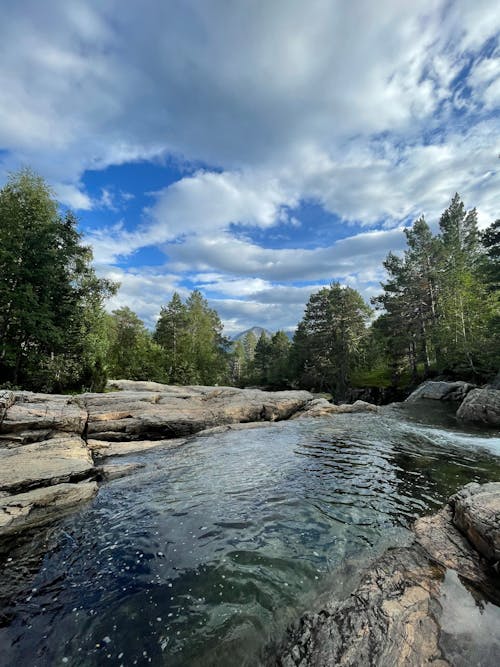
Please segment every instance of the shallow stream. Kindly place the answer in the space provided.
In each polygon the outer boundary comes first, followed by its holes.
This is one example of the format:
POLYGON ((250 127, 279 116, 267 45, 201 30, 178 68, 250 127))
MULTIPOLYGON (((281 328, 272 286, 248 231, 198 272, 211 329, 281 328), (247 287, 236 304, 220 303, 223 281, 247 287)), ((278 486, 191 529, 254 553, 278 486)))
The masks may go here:
POLYGON ((0 666, 100 666, 104 665, 233 666, 260 664, 262 648, 283 634, 285 627, 325 591, 345 591, 362 566, 388 546, 406 544, 410 535, 408 528, 416 517, 436 511, 456 489, 471 481, 500 480, 500 433, 459 430, 450 415, 431 404, 408 411, 388 407, 380 414, 346 414, 327 419, 289 421, 258 428, 195 438, 182 446, 125 457, 119 461, 139 461, 146 466, 133 475, 102 485, 96 500, 52 526, 15 541, 0 558, 0 666))

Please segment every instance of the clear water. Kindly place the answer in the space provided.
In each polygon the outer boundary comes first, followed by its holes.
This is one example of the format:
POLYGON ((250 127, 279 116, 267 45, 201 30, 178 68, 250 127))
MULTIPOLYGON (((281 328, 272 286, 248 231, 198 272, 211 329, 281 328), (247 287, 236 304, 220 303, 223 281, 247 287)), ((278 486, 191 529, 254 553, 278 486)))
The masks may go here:
POLYGON ((143 462, 144 470, 102 486, 96 500, 53 526, 12 543, 0 557, 0 665, 5 666, 93 666, 110 665, 227 666, 260 664, 262 650, 324 590, 342 589, 350 572, 355 572, 388 545, 403 544, 408 540, 412 520, 441 506, 450 494, 467 482, 500 480, 500 434, 458 430, 449 414, 432 413, 433 425, 428 425, 429 411, 408 413, 389 408, 382 414, 337 415, 330 419, 285 422, 262 428, 197 438, 176 449, 157 450, 120 460, 143 462))

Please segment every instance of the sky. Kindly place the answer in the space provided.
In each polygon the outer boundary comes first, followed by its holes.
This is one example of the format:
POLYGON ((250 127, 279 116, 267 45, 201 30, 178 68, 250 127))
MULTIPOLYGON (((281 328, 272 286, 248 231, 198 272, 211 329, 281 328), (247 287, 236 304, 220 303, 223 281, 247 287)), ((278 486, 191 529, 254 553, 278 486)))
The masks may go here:
POLYGON ((43 0, 0 1, 0 186, 11 172, 28 165, 48 181, 62 206, 76 211, 85 242, 92 246, 96 271, 122 285, 106 308, 130 307, 151 327, 175 290, 183 297, 198 287, 221 316, 228 336, 253 326, 293 331, 311 293, 335 280, 358 289, 367 300, 380 291, 385 255, 404 249, 403 229, 423 213, 433 228, 455 192, 459 192, 467 208, 477 207, 481 228, 500 217, 500 3, 496 0, 351 0, 43 0))

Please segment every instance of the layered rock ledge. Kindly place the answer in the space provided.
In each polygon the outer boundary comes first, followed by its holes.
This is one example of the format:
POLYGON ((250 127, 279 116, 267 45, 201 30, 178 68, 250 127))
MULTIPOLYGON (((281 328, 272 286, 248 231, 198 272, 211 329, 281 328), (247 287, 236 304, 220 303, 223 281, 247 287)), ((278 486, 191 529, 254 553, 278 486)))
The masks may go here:
MULTIPOLYGON (((453 633, 463 600, 458 600, 452 613, 454 591, 464 587, 469 590, 479 606, 484 605, 481 598, 500 604, 500 584, 496 568, 500 554, 500 482, 482 485, 470 484, 451 498, 448 505, 436 515, 418 520, 414 527, 415 538, 410 546, 390 550, 373 563, 349 597, 340 601, 332 596, 318 612, 305 614, 290 631, 288 638, 268 664, 281 667, 374 666, 400 665, 419 667, 425 664, 442 667, 458 664, 497 664, 499 637, 490 637, 482 646, 460 647, 453 633), (460 651, 471 651, 467 656, 460 656, 460 651)), ((474 630, 472 626, 468 642, 472 645, 474 630)))

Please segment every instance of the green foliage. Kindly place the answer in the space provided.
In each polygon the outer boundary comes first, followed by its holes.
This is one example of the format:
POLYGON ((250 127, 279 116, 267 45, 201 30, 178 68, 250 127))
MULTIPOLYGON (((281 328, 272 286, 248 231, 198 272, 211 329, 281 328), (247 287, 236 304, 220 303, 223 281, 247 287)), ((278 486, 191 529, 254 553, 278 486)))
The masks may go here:
POLYGON ((103 309, 103 302, 118 286, 95 276, 90 249, 82 245, 76 218, 70 211, 63 215, 45 181, 27 169, 13 175, 0 191, 0 384, 46 391, 104 390, 107 376, 185 384, 254 384, 275 389, 297 384, 318 391, 330 391, 336 399, 344 398, 350 386, 402 386, 435 372, 479 379, 494 377, 500 364, 500 219, 480 235, 475 208, 467 212, 457 193, 439 219, 439 233, 434 235, 422 216, 405 233, 408 246, 401 257, 390 252, 383 264, 387 274, 382 293, 373 301, 382 313, 368 328, 370 310, 356 290, 334 283, 311 296, 291 343, 283 331, 257 339, 252 331, 229 349, 219 317, 197 289, 184 302, 176 292, 162 309, 153 335, 127 306, 107 315, 103 309))
POLYGON ((161 346, 154 342, 151 335, 140 318, 127 307, 116 310, 108 317, 110 342, 108 356, 108 374, 115 379, 148 380, 163 382, 166 378, 164 371, 163 352, 161 346))
POLYGON ((291 343, 288 337, 284 331, 278 331, 272 336, 269 346, 269 361, 267 375, 267 383, 274 388, 285 388, 289 386, 292 379, 290 371, 290 363, 291 343))
POLYGON ((366 324, 371 311, 358 292, 350 287, 343 287, 338 283, 334 283, 328 288, 324 288, 310 297, 305 313, 294 338, 294 351, 292 357, 294 362, 296 375, 301 385, 320 391, 329 390, 336 399, 343 399, 348 389, 353 369, 357 366, 362 356, 363 342, 366 335, 366 324))
POLYGON ((104 339, 100 339, 103 300, 117 288, 114 284, 97 278, 91 266, 91 250, 82 245, 76 219, 70 211, 61 217, 56 202, 44 180, 27 169, 11 176, 0 192, 0 383, 9 383, 36 390, 52 391, 75 390, 82 387, 100 389, 105 381, 104 365, 106 352, 104 339))
POLYGON ((498 300, 495 282, 495 255, 498 242, 496 222, 481 238, 477 225, 477 214, 474 208, 467 212, 459 196, 455 194, 439 221, 439 235, 433 236, 423 217, 417 220, 411 229, 405 231, 408 247, 401 259, 390 252, 384 264, 389 279, 382 285, 384 292, 373 301, 384 311, 372 328, 385 343, 383 352, 390 367, 393 385, 400 383, 400 376, 410 370, 412 381, 417 381, 422 367, 424 377, 433 371, 481 380, 492 374, 498 365, 498 300))
POLYGON ((164 353, 164 373, 169 382, 183 384, 216 384, 227 379, 229 374, 229 358, 227 352, 228 343, 222 334, 222 325, 216 311, 211 309, 199 290, 194 290, 184 304, 176 292, 167 306, 162 309, 154 334, 154 339, 161 347, 164 353))

